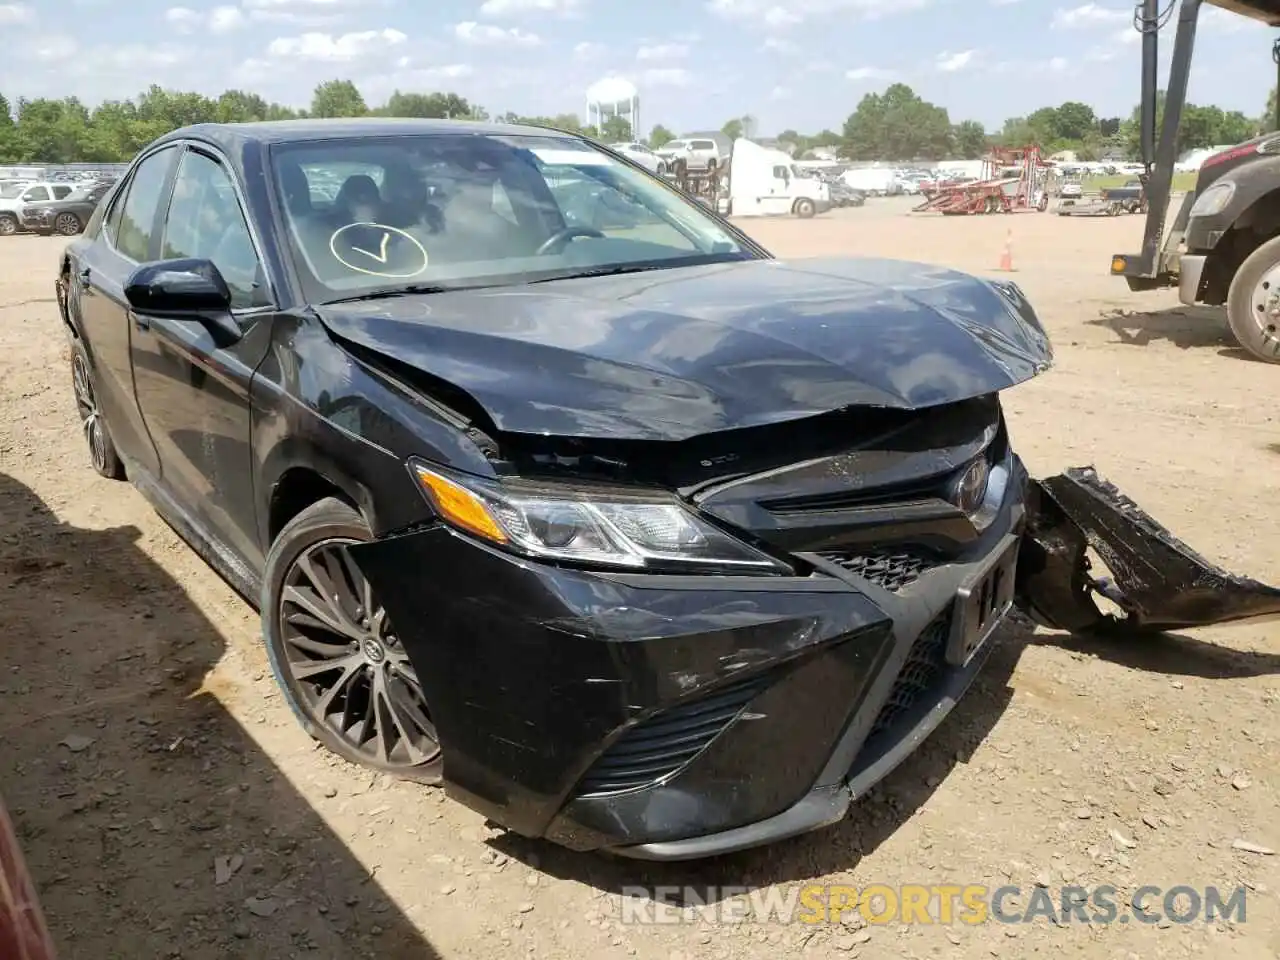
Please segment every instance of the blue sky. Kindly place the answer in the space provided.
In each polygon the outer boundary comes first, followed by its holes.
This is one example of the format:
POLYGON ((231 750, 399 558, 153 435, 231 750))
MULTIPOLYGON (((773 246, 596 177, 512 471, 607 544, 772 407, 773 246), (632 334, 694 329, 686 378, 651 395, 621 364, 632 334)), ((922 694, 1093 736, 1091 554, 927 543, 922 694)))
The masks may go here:
MULTIPOLYGON (((840 127, 862 95, 898 78, 949 111, 953 120, 975 119, 997 129, 1004 118, 1068 99, 1087 101, 1105 115, 1128 115, 1138 97, 1139 51, 1130 2, 1064 0, 555 0, 182 0, 0 0, 0 31, 12 40, 0 65, 0 89, 7 97, 76 95, 89 102, 135 94, 152 83, 213 93, 238 85, 291 105, 305 105, 316 82, 335 77, 353 78, 373 103, 396 89, 451 89, 496 111, 536 114, 582 112, 587 87, 609 75, 625 76, 639 87, 643 128, 660 122, 679 131, 720 126, 728 118, 750 112, 763 133, 840 127)), ((1268 29, 1210 7, 1202 17, 1191 99, 1258 114, 1275 79, 1268 29)), ((1172 25, 1161 36, 1167 63, 1172 25)))

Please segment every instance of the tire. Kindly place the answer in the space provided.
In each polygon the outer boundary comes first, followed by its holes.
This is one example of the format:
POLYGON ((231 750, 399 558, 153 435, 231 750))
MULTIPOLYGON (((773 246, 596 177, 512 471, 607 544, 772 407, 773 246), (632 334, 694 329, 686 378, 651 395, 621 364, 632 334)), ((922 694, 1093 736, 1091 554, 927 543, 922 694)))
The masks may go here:
POLYGON ((73 336, 71 363, 73 393, 82 432, 85 437, 94 470, 102 477, 114 480, 124 480, 126 476, 125 470, 112 441, 108 424, 98 404, 92 364, 81 340, 73 336))
POLYGON ((800 198, 795 203, 794 208, 794 212, 797 217, 804 219, 812 218, 816 212, 816 206, 813 201, 807 198, 800 198))
POLYGON ((272 545, 266 559, 261 607, 262 632, 275 679, 303 729, 330 751, 354 764, 415 782, 434 785, 442 782, 443 760, 416 675, 378 602, 345 552, 345 546, 373 539, 368 523, 353 507, 335 498, 326 498, 307 507, 284 527, 272 545), (413 711, 400 710, 395 723, 383 712, 381 727, 375 726, 370 701, 380 702, 387 712, 407 698, 413 701, 413 711), (328 588, 322 600, 309 571, 318 571, 320 582, 328 588), (368 599, 371 610, 363 610, 357 598, 368 599), (308 610, 318 610, 338 631, 308 610), (325 662, 336 664, 331 669, 315 668, 325 662), (333 710, 325 710, 326 693, 333 710), (336 589, 342 597, 329 602, 336 589))
POLYGON ((56 216, 54 222, 54 231, 62 236, 77 236, 83 229, 83 225, 76 214, 69 212, 63 212, 56 216))
POLYGON ((1232 332, 1238 343, 1254 357, 1265 362, 1280 363, 1280 237, 1275 237, 1262 244, 1243 261, 1232 280, 1227 299, 1227 317, 1232 332))
POLYGON ((19 226, 16 216, 10 213, 0 213, 0 236, 13 236, 18 232, 19 226))

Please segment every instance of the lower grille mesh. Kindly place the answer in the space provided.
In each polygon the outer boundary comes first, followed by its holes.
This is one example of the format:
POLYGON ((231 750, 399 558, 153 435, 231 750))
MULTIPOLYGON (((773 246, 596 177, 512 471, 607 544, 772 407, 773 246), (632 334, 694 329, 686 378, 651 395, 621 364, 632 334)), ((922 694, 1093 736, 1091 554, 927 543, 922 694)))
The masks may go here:
POLYGON ((890 592, 897 592, 912 584, 932 566, 931 560, 921 554, 908 551, 892 552, 875 552, 863 554, 852 554, 845 552, 824 552, 819 555, 858 577, 865 579, 890 592))
POLYGON ((949 609, 933 620, 916 639, 892 688, 888 699, 875 720, 868 737, 870 739, 891 728, 922 696, 930 693, 944 675, 946 668, 945 656, 951 621, 951 613, 949 609))
POLYGON ((709 745, 768 683, 768 676, 756 676, 726 686, 706 696, 661 712, 629 729, 598 758, 580 782, 576 795, 581 796, 615 793, 646 786, 675 773, 709 745))

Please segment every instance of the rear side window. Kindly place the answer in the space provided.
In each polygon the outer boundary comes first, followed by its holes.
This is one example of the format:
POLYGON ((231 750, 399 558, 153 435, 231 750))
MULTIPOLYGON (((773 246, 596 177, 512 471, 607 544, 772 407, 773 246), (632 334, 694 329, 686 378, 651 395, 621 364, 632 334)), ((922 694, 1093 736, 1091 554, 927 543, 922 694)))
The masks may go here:
MULTIPOLYGON (((121 254, 137 262, 148 261, 153 228, 164 188, 174 155, 174 148, 166 148, 148 157, 137 167, 122 199, 115 204, 119 212, 118 223, 108 223, 109 235, 114 235, 115 246, 121 254)), ((112 221, 117 217, 113 210, 112 221)))
POLYGON ((715 142, 710 140, 696 140, 691 142, 695 150, 712 150, 716 149, 715 142))
POLYGON ((60 200, 66 198, 73 190, 72 186, 64 185, 57 185, 52 188, 53 192, 53 198, 56 200, 60 200))

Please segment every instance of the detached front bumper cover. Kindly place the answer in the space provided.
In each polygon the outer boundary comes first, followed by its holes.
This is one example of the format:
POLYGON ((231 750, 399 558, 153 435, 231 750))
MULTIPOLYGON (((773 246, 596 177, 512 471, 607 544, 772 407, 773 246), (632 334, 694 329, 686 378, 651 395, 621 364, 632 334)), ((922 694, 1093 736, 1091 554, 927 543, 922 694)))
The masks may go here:
POLYGON ((1094 629, 1152 632, 1199 627, 1280 615, 1280 589, 1222 570, 1190 548, 1088 466, 1032 482, 1028 522, 1018 579, 1020 605, 1045 626, 1077 632, 1094 629), (1091 547, 1110 570, 1114 580, 1092 576, 1086 553, 1091 547), (1101 613, 1092 596, 1105 596, 1124 612, 1123 618, 1101 613))

